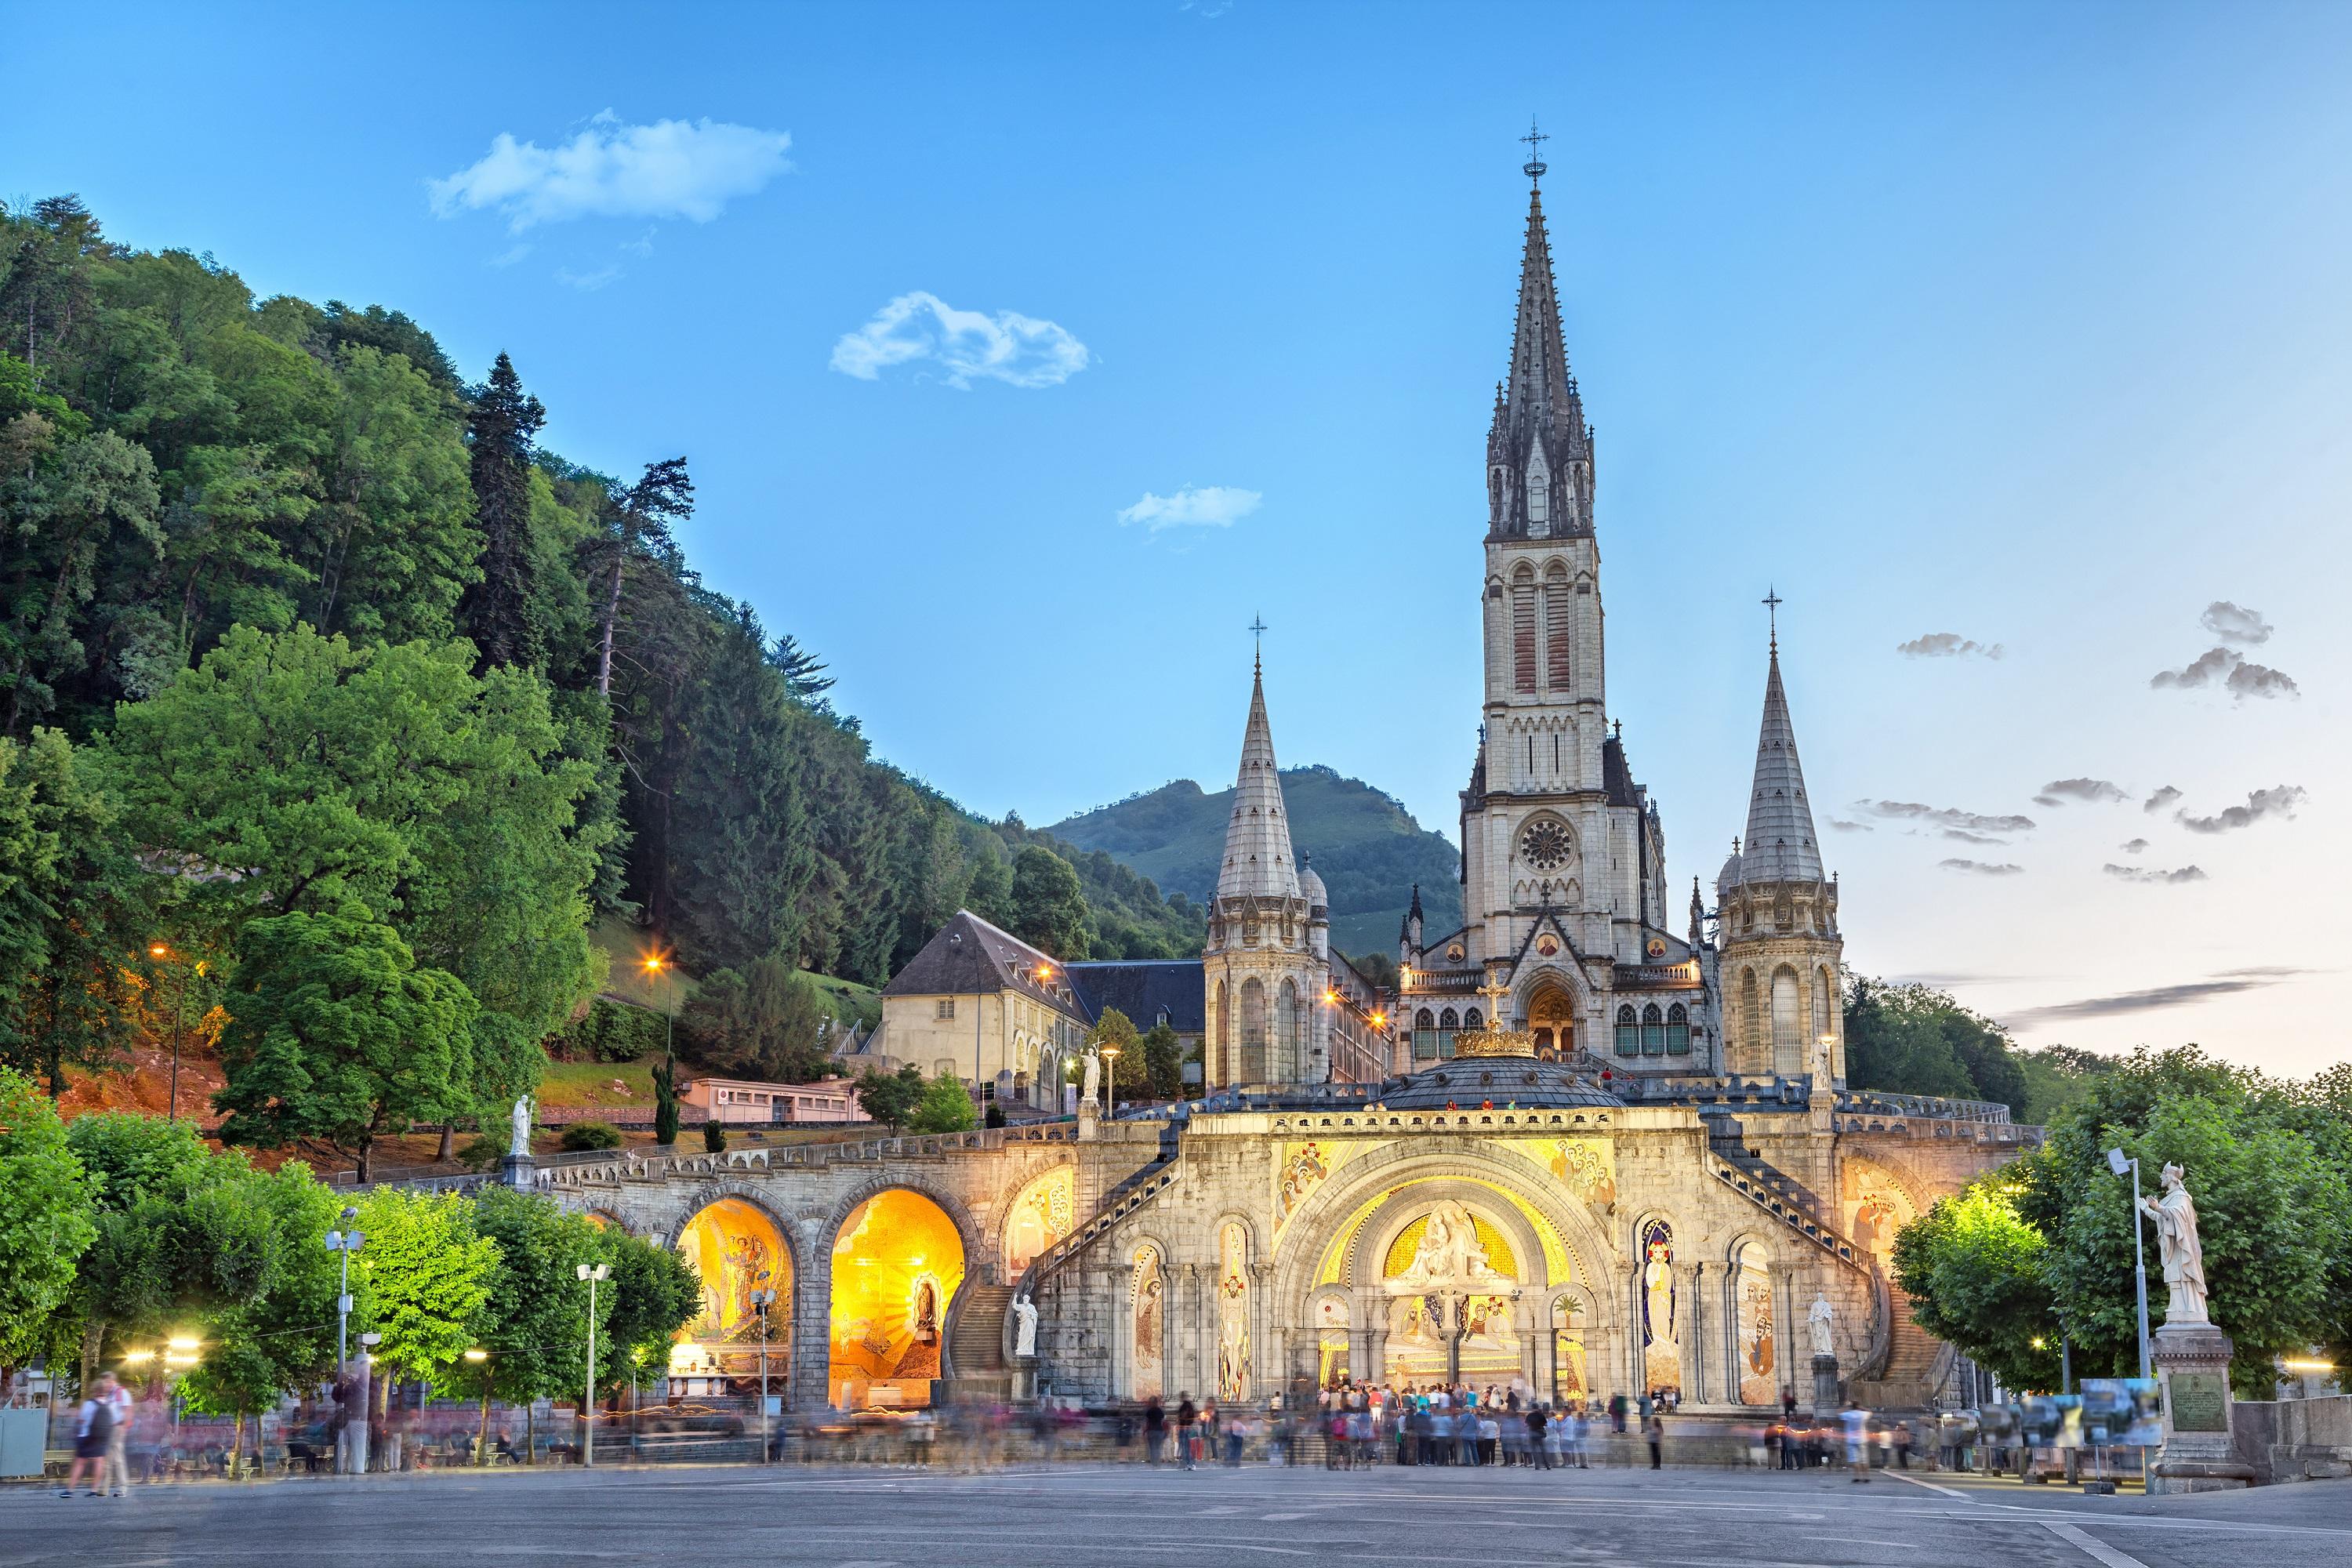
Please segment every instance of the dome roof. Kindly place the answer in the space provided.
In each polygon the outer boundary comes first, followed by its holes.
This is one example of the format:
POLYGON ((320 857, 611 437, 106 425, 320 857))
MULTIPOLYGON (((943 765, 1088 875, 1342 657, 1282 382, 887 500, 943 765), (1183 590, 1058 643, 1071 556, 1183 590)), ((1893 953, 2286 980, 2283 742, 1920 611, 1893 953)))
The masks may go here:
POLYGON ((1719 892, 1737 886, 1740 879, 1742 866, 1742 857, 1737 851, 1727 858, 1718 874, 1717 886, 1719 892))
POLYGON ((1302 852, 1298 859, 1298 882, 1302 895, 1312 909, 1328 909, 1328 901, 1327 889, 1321 878, 1311 867, 1309 856, 1302 852))
POLYGON ((1374 1091, 1375 1101, 1391 1110, 1444 1110, 1449 1104, 1467 1110, 1491 1100, 1496 1107, 1514 1106, 1521 1110, 1581 1107, 1622 1108, 1625 1101, 1562 1062, 1519 1058, 1455 1058, 1386 1082, 1374 1091))

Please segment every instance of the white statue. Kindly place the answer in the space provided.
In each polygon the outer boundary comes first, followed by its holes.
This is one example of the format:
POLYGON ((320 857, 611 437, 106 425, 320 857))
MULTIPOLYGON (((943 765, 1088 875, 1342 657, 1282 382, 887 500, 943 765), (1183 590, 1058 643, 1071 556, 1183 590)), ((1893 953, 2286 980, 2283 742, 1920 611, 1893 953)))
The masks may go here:
POLYGON ((1814 1356, 1833 1356, 1832 1332, 1834 1310, 1824 1295, 1818 1293, 1809 1310, 1807 1319, 1814 1356))
POLYGON ((509 1156, 527 1159, 530 1153, 530 1139, 533 1118, 530 1099, 527 1095, 518 1099, 511 1110, 511 1130, 509 1156))
POLYGON ((1011 1309, 1016 1321, 1014 1351, 1017 1357, 1034 1357, 1035 1353, 1035 1341, 1039 1313, 1033 1302, 1025 1296, 1015 1298, 1011 1309))
POLYGON ((2155 1222, 2159 1241, 2162 1274, 2169 1292, 2166 1322, 2200 1323, 2210 1321, 2206 1305, 2207 1289, 2196 1209, 2183 1181, 2182 1166, 2168 1162, 2161 1172, 2162 1193, 2157 1199, 2140 1199, 2140 1208, 2155 1222))
POLYGON ((1496 1278, 1483 1245, 1477 1239, 1475 1224, 1467 1210, 1458 1201, 1442 1201, 1432 1212, 1417 1245, 1413 1258, 1399 1281, 1410 1283, 1488 1279, 1496 1278))
POLYGON ((1829 1037, 1824 1037, 1817 1043, 1815 1078, 1816 1084, 1825 1090, 1833 1088, 1832 1058, 1832 1041, 1829 1037))
POLYGON ((1097 1105, 1100 1076, 1100 1058, 1097 1053, 1088 1052, 1084 1058, 1084 1068, 1082 1099, 1086 1104, 1097 1105))

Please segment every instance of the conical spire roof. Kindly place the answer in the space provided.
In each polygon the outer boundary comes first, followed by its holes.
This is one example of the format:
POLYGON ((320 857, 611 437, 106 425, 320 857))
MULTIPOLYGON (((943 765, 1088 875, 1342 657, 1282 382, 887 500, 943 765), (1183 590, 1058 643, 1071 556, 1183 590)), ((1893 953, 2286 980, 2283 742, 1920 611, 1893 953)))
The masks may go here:
POLYGON ((1552 431, 1573 435, 1582 430, 1581 413, 1569 369, 1547 231, 1538 187, 1531 190, 1510 368, 1503 399, 1508 413, 1537 413, 1552 431))
POLYGON ((1820 881, 1824 875, 1779 663, 1776 637, 1771 647, 1752 793, 1744 845, 1738 858, 1742 882, 1820 881))
POLYGON ((1217 892, 1219 900, 1241 897, 1295 900, 1303 897, 1296 866, 1264 697, 1262 668, 1254 671, 1253 690, 1217 892))

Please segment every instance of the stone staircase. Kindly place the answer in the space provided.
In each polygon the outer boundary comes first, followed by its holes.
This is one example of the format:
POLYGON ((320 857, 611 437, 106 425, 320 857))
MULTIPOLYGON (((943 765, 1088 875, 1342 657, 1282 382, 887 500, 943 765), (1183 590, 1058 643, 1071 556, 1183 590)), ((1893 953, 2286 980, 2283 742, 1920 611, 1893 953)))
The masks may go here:
POLYGON ((959 1295, 948 1329, 946 1377, 958 1397, 1003 1400, 1011 1397, 1014 1373, 1005 1355, 1006 1321, 1015 1289, 970 1279, 959 1295))
POLYGON ((1927 1409, 1936 1405, 1937 1394, 1949 1380, 1955 1354, 1952 1347, 1932 1337, 1914 1321, 1911 1299, 1890 1280, 1885 1285, 1890 1331, 1885 1367, 1879 1378, 1853 1383, 1850 1391, 1858 1403, 1881 1410, 1927 1409))

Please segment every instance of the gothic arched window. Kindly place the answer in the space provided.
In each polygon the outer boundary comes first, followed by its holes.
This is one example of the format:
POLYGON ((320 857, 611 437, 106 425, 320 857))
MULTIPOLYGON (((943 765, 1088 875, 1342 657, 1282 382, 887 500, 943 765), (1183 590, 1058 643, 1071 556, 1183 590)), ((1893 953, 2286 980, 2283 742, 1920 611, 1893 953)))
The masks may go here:
POLYGON ((1643 1054, 1646 1056, 1659 1056, 1664 1053, 1664 1028, 1663 1012, 1654 1003, 1644 1007, 1642 1018, 1643 1054))
POLYGON ((1275 1021, 1279 1048, 1274 1063, 1273 1077, 1285 1082, 1303 1077, 1303 1066, 1297 1055, 1302 1035, 1298 990, 1294 979, 1285 979, 1280 987, 1275 1021))
POLYGON ((1807 1070, 1807 1055, 1801 1033, 1801 1005, 1800 982, 1793 969, 1783 966, 1774 973, 1771 982, 1772 1070, 1782 1073, 1801 1073, 1807 1070))
POLYGON ((1639 1050, 1639 1026, 1634 1010, 1630 1005, 1618 1008, 1615 1020, 1615 1053, 1622 1057, 1635 1056, 1639 1050))
POLYGON ((1683 1005, 1677 1004, 1670 1007, 1666 1016, 1666 1054, 1670 1056, 1688 1055, 1691 1047, 1691 1031, 1686 1010, 1683 1005))
POLYGON ((1268 1022, 1266 991, 1263 981, 1253 976, 1243 983, 1240 1003, 1240 1045, 1237 1065, 1237 1082, 1253 1083, 1265 1082, 1268 1022))
POLYGON ((1429 1030, 1436 1027, 1434 1016, 1431 1009, 1424 1007, 1418 1010, 1415 1019, 1415 1028, 1422 1030, 1429 1030))
POLYGON ((1451 1030, 1458 1026, 1457 1015, 1453 1008, 1449 1007, 1442 1011, 1439 1018, 1438 1026, 1442 1029, 1451 1030))
POLYGON ((1463 1027, 1470 1029, 1476 1029, 1482 1027, 1482 1015, 1480 1009, 1475 1007, 1465 1010, 1463 1020, 1463 1027))

